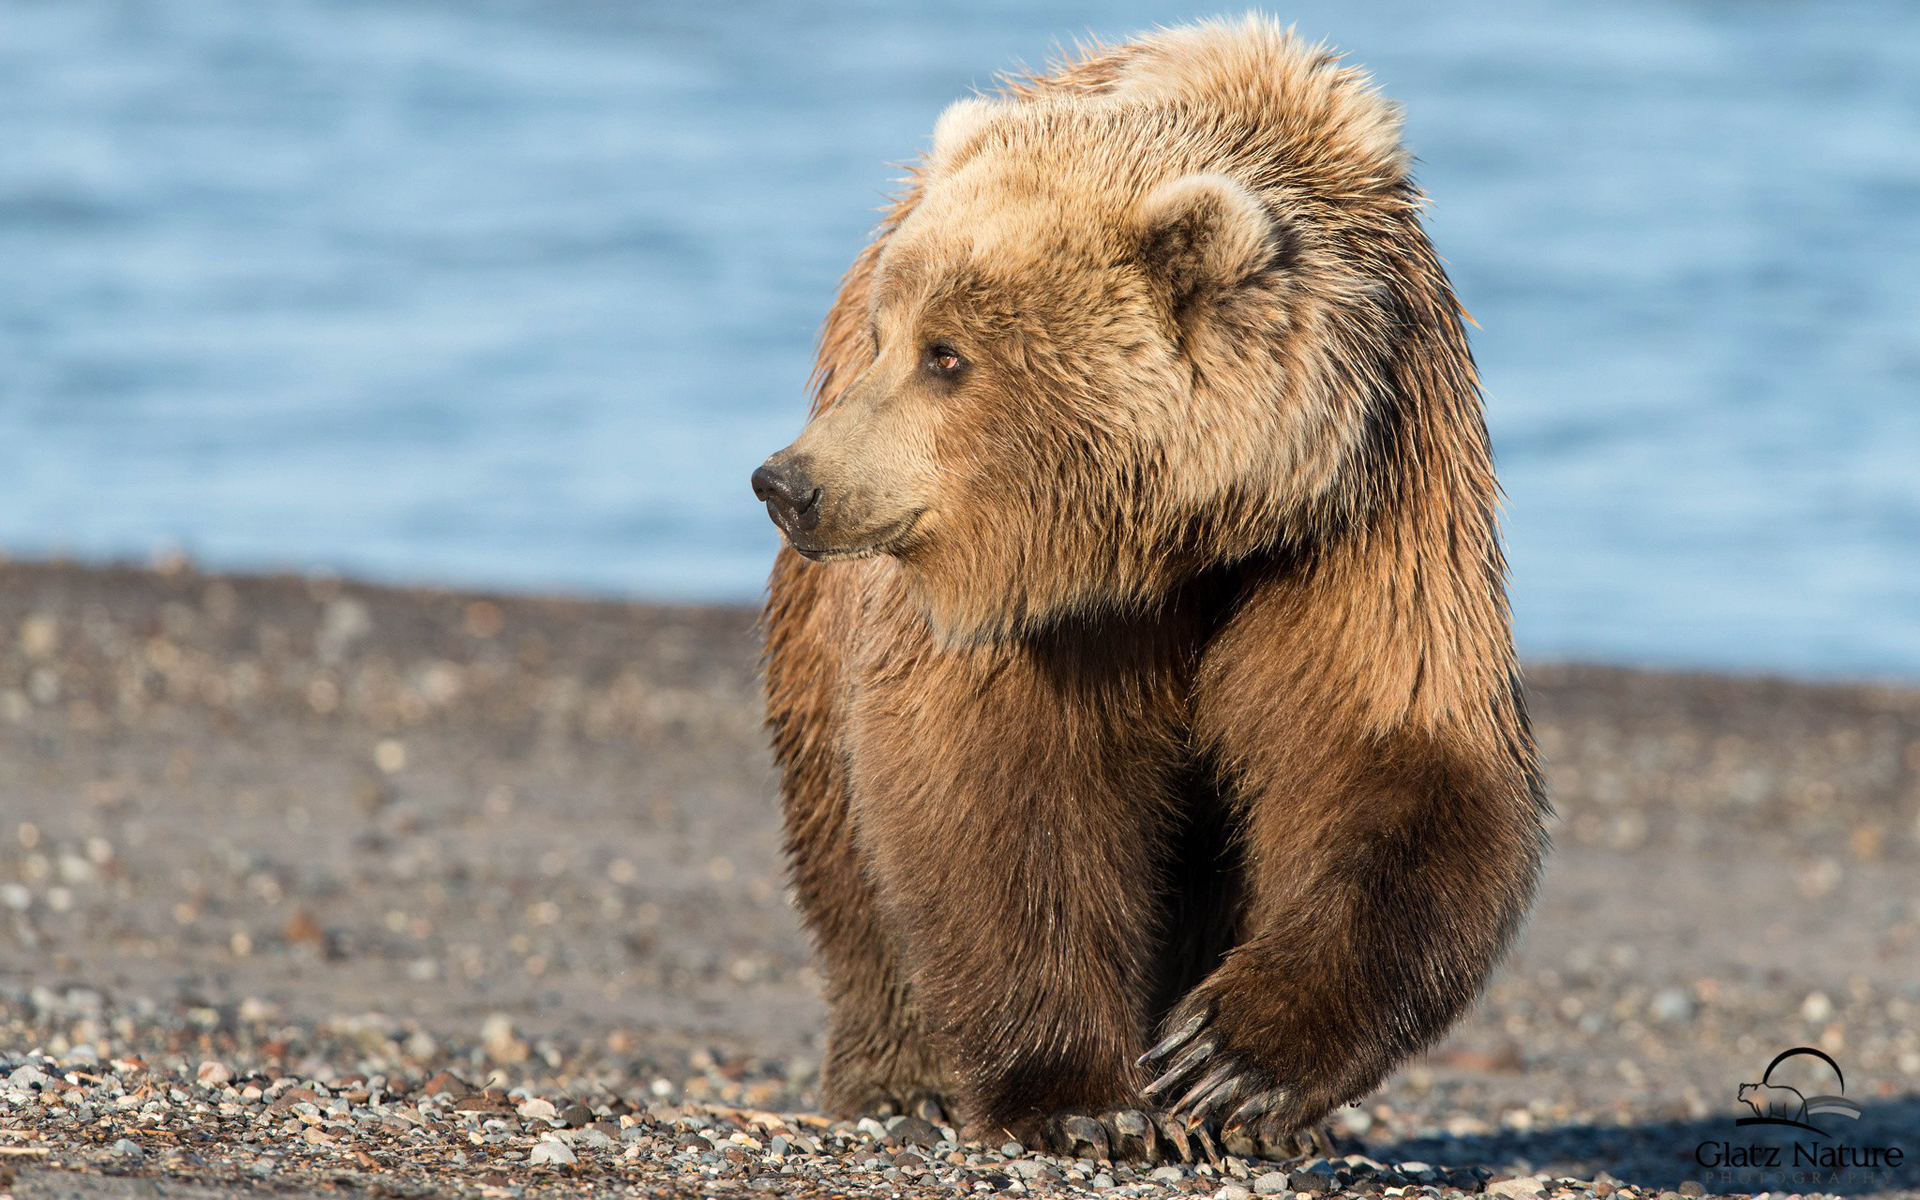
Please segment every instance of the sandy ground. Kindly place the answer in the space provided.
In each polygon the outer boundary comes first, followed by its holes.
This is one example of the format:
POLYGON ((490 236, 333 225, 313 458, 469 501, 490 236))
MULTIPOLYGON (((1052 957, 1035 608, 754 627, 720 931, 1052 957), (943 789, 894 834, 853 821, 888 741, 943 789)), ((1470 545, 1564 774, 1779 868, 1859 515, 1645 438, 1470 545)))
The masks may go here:
MULTIPOLYGON (((0 1018, 0 1083, 35 1051, 55 1057, 142 1055, 143 1069, 193 1074, 203 1059, 246 1072, 347 1086, 375 1058, 419 1082, 443 1068, 539 1096, 592 1089, 604 1118, 706 1102, 788 1110, 806 1108, 820 1052, 818 982, 784 894, 772 778, 759 730, 750 612, 378 589, 333 581, 9 563, 0 567, 0 1018)), ((1870 1193, 1920 1190, 1920 691, 1534 664, 1529 684, 1559 814, 1556 854, 1530 930, 1482 1005, 1445 1045, 1334 1122, 1346 1150, 1491 1174, 1566 1178, 1548 1191, 1662 1190, 1693 1180, 1712 1193, 1870 1193), (1699 1144, 1745 1138, 1737 1092, 1780 1051, 1806 1044, 1831 1054, 1863 1116, 1830 1142, 1903 1147, 1903 1163, 1848 1175, 1735 1178, 1702 1167, 1699 1144)), ((0 1088, 0 1172, 23 1194, 155 1194, 155 1178, 233 1183, 212 1161, 108 1154, 124 1130, 62 1110, 53 1129, 44 1091, 0 1088)), ((647 1167, 535 1166, 481 1149, 479 1160, 432 1170, 370 1158, 324 1186, 362 1191, 515 1194, 524 1189, 768 1189, 764 1167, 719 1156, 669 1180, 647 1167)), ((972 1187, 893 1161, 824 1192, 972 1187)), ((1245 1185, 1228 1172, 1185 1176, 1184 1192, 1245 1185)), ((1159 1187, 1125 1172, 1057 1186, 1159 1187)))

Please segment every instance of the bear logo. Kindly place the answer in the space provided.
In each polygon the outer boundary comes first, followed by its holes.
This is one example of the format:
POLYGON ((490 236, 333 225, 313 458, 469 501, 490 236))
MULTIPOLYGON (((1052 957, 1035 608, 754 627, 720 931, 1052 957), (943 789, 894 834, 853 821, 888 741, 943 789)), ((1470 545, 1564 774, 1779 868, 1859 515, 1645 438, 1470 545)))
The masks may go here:
POLYGON ((1844 1075, 1834 1058, 1818 1048, 1802 1046, 1783 1051, 1770 1062, 1759 1082, 1739 1084, 1737 1099, 1753 1110, 1754 1116, 1738 1118, 1735 1125, 1777 1124, 1793 1126, 1826 1136, 1832 1136, 1810 1120, 1813 1116, 1833 1114, 1856 1120, 1862 1115, 1859 1105, 1844 1096, 1844 1075), (1807 1096, 1795 1087, 1770 1082, 1772 1073, 1784 1063, 1798 1057, 1812 1058, 1824 1064, 1833 1074, 1839 1089, 1836 1094, 1807 1096))
POLYGON ((829 1012, 821 1102, 838 1116, 908 1112, 957 1121, 966 1137, 1097 1157, 1186 1159, 1228 1149, 1287 1158, 1330 1110, 1364 1095, 1453 1024, 1474 1000, 1527 913, 1546 846, 1547 806, 1511 640, 1492 461, 1461 310, 1426 232, 1396 108, 1332 53, 1258 17, 1160 30, 954 105, 938 122, 926 157, 846 276, 821 332, 810 415, 796 439, 753 472, 752 489, 784 536, 765 605, 765 689, 795 900, 819 954, 829 1012))
POLYGON ((1806 1114, 1806 1099, 1798 1090, 1788 1086, 1763 1083, 1744 1083, 1739 1086, 1738 1099, 1747 1104, 1758 1117, 1783 1119, 1798 1122, 1804 1121, 1806 1114))

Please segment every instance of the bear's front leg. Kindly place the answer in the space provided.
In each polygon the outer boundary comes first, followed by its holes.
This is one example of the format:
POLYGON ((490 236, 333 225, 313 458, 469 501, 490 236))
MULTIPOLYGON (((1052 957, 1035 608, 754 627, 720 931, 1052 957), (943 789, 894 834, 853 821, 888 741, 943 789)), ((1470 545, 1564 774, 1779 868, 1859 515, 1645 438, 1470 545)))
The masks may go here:
POLYGON ((1157 940, 1155 880, 1178 738, 1170 689, 1141 683, 1144 651, 1020 643, 942 651, 898 629, 861 666, 850 708, 850 778, 856 834, 921 1013, 958 1077, 962 1124, 971 1138, 1045 1142, 1067 1116, 1125 1110, 1139 1103, 1136 1055, 1145 1043, 1157 940))
POLYGON ((1196 734, 1226 771, 1225 784, 1239 812, 1248 897, 1243 940, 1166 1018, 1160 1042, 1141 1059, 1155 1075, 1143 1092, 1189 1122, 1276 1142, 1377 1086, 1391 1069, 1438 1038, 1473 1001, 1525 915, 1545 847, 1545 804, 1513 680, 1440 704, 1415 692, 1400 706, 1364 703, 1364 688, 1260 627, 1273 614, 1251 604, 1211 653, 1195 687, 1196 734))
POLYGON ((841 744, 848 577, 808 568, 789 550, 782 550, 770 583, 765 670, 768 722, 781 779, 785 837, 795 901, 816 944, 825 977, 829 1021, 821 1084, 821 1106, 838 1117, 904 1112, 944 1121, 952 1088, 948 1072, 916 1011, 888 929, 883 923, 869 873, 854 842, 841 744))

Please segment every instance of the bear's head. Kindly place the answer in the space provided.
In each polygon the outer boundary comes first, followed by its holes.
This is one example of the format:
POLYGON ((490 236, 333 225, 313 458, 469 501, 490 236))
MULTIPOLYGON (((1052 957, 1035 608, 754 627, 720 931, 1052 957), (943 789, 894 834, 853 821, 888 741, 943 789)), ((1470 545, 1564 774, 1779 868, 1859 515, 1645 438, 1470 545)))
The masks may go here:
POLYGON ((1351 72, 1265 25, 1252 27, 1241 60, 1185 45, 1178 34, 1151 41, 1100 88, 1057 95, 1043 90, 959 102, 942 117, 913 191, 880 234, 865 314, 871 355, 856 379, 831 381, 803 434, 755 473, 754 487, 796 551, 819 562, 885 555, 896 562, 939 635, 951 642, 1008 636, 1081 614, 1148 609, 1201 569, 1305 541, 1369 503, 1366 481, 1351 478, 1390 389, 1386 369, 1407 311, 1406 238, 1421 239, 1394 111, 1351 72))

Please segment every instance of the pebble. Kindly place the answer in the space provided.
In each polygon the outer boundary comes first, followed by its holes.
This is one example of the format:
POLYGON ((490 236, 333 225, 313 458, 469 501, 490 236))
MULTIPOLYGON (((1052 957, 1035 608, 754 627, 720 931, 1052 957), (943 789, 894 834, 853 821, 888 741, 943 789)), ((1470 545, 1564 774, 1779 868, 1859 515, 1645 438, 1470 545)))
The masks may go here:
POLYGON ((1649 1017, 1658 1022, 1668 1024, 1688 1020, 1695 1014, 1695 1004, 1693 998, 1684 988, 1670 987, 1662 990, 1655 995, 1649 1005, 1649 1017))
POLYGON ((9 1086, 20 1089, 43 1087, 51 1081, 49 1077, 37 1067, 30 1065, 24 1065, 12 1071, 8 1078, 9 1086))
POLYGON ((1544 1181, 1536 1177, 1527 1176, 1508 1179, 1489 1183, 1486 1188, 1487 1195, 1506 1197, 1510 1200, 1531 1200, 1545 1193, 1544 1181))
POLYGON ((886 1139, 890 1144, 918 1146, 924 1148, 933 1148, 943 1140, 940 1130, 929 1122, 919 1118, 910 1116, 895 1119, 886 1133, 886 1139))
POLYGON ((1212 1196, 1217 1200, 1251 1200, 1253 1193, 1244 1187, 1237 1184, 1228 1184, 1220 1187, 1212 1192, 1212 1196))
POLYGON ((1288 1173, 1281 1171, 1270 1171, 1257 1176, 1253 1181, 1253 1193, 1264 1195, 1274 1195, 1285 1194, 1291 1191, 1291 1181, 1288 1173))
POLYGON ((529 1152, 528 1161, 533 1164, 573 1165, 578 1161, 574 1151, 563 1142, 548 1140, 539 1141, 529 1152))

